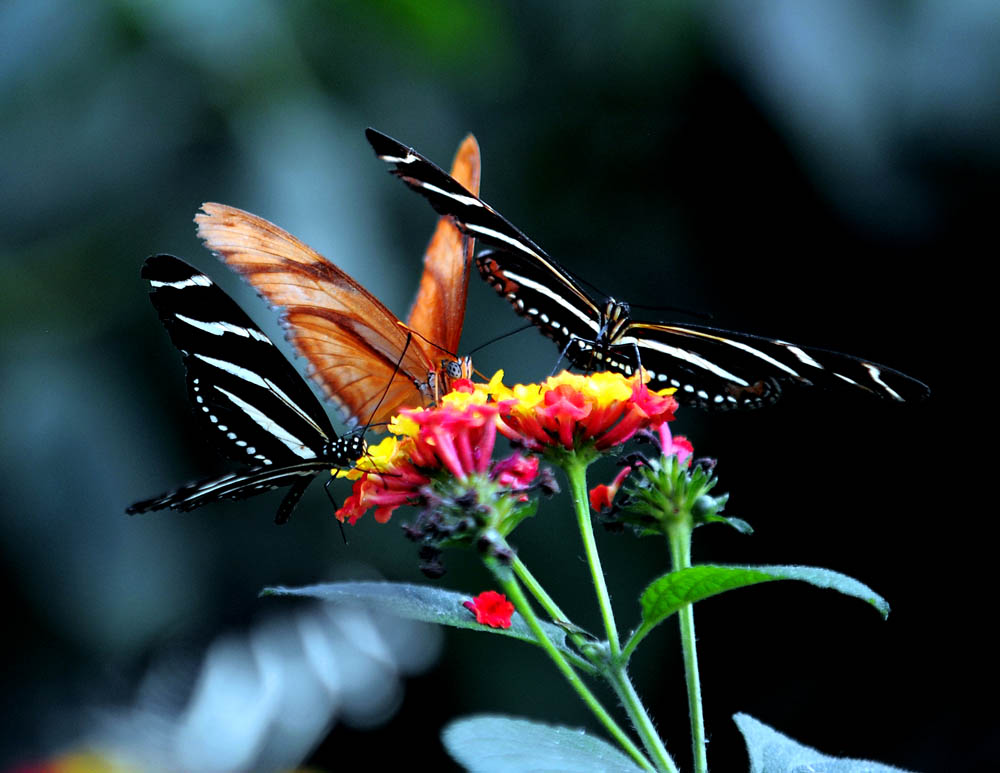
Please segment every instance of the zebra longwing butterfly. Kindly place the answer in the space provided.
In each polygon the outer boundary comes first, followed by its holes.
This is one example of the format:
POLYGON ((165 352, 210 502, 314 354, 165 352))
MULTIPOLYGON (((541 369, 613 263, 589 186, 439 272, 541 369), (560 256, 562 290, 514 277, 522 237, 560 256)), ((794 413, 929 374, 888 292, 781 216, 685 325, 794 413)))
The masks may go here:
MULTIPOLYGON (((474 240, 462 234, 448 217, 441 218, 425 255, 425 266, 418 293, 406 325, 349 275, 286 231, 256 215, 222 204, 206 203, 195 219, 204 244, 253 285, 273 306, 283 307, 282 320, 295 347, 310 363, 310 374, 329 399, 339 406, 344 421, 353 426, 362 421, 381 424, 405 406, 415 407, 433 401, 448 390, 450 379, 472 375, 469 359, 451 360, 458 348, 463 325, 474 240)), ((459 147, 449 179, 460 179, 464 190, 479 191, 480 155, 475 139, 470 134, 459 147)))
POLYGON ((369 127, 365 133, 377 156, 392 166, 391 173, 428 200, 438 214, 451 216, 462 231, 492 248, 475 257, 480 275, 521 314, 555 342, 574 366, 584 370, 606 369, 630 375, 641 365, 657 385, 677 387, 676 398, 683 403, 714 410, 753 408, 774 403, 785 384, 848 387, 896 401, 920 400, 930 393, 926 385, 904 374, 871 361, 818 348, 809 348, 778 340, 702 326, 680 325, 632 320, 628 304, 609 297, 597 298, 510 222, 457 181, 416 151, 369 127))
POLYGON ((278 348, 221 288, 205 275, 177 257, 163 254, 147 258, 140 275, 151 283, 150 298, 174 346, 182 353, 189 398, 205 438, 225 457, 250 465, 250 469, 200 481, 131 505, 125 512, 131 514, 167 508, 186 511, 223 499, 242 499, 273 488, 291 486, 277 510, 276 523, 286 523, 306 488, 318 474, 334 468, 349 469, 365 450, 360 432, 337 436, 316 396, 278 348))

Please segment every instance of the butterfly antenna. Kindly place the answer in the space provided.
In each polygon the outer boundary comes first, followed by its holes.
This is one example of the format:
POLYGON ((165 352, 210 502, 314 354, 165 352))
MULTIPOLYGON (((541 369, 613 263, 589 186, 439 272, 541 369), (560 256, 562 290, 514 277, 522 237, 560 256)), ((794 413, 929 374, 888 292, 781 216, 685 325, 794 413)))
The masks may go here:
POLYGON ((530 322, 522 327, 506 332, 487 341, 477 346, 467 353, 471 358, 471 356, 490 345, 534 327, 530 322))
MULTIPOLYGON (((697 319, 708 321, 715 320, 715 315, 709 312, 700 311, 685 307, 673 306, 654 306, 629 303, 630 309, 638 309, 658 313, 679 313, 697 319)), ((587 280, 564 267, 560 267, 578 283, 588 288, 601 298, 611 298, 608 294, 587 280)))
POLYGON ((403 321, 397 321, 397 324, 407 332, 408 340, 408 345, 411 337, 416 336, 432 347, 447 355, 449 357, 456 360, 460 358, 457 353, 453 352, 429 339, 418 332, 409 328, 403 321))
POLYGON ((391 385, 401 369, 401 363, 412 341, 412 333, 408 331, 406 342, 400 355, 396 362, 392 373, 381 396, 369 416, 368 420, 365 424, 362 433, 366 433, 371 426, 373 426, 372 421, 378 410, 386 398, 391 385))
POLYGON ((656 306, 633 304, 629 304, 630 308, 659 313, 678 313, 698 319, 706 321, 711 321, 715 319, 715 315, 710 312, 698 311, 690 308, 673 306, 656 306))

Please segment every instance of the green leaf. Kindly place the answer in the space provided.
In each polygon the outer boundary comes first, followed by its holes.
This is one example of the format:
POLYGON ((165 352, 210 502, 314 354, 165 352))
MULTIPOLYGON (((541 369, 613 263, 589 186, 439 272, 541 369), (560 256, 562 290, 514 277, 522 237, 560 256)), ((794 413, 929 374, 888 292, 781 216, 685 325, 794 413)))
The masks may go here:
POLYGON ((742 534, 747 535, 752 535, 754 531, 751 525, 746 521, 737 517, 729 516, 712 515, 704 517, 704 523, 723 523, 735 529, 742 534))
POLYGON ((830 773, 908 773, 902 769, 872 761, 830 757, 812 748, 803 745, 778 732, 748 715, 740 713, 733 716, 745 740, 750 761, 750 773, 830 773))
MULTIPOLYGON (((493 628, 477 622, 472 614, 462 603, 472 599, 470 595, 429 586, 386 582, 342 582, 292 588, 284 587, 270 587, 263 590, 261 595, 310 597, 333 603, 355 603, 410 619, 497 634, 536 643, 534 636, 521 616, 515 612, 509 629, 493 628)), ((566 645, 566 632, 558 626, 542 622, 545 632, 557 647, 565 653, 575 655, 566 645)))
POLYGON ((610 773, 634 773, 642 770, 627 756, 609 743, 586 734, 583 730, 545 724, 503 716, 483 715, 452 721, 442 732, 443 743, 453 758, 472 773, 506 773, 510 771, 545 771, 549 773, 579 773, 583 771, 598 771, 610 773))
POLYGON ((650 628, 660 623, 684 605, 705 599, 728 590, 776 580, 796 580, 806 582, 818 587, 832 589, 868 602, 886 618, 890 608, 884 599, 862 583, 838 572, 819 568, 802 566, 733 566, 699 565, 663 575, 648 586, 642 593, 641 602, 643 617, 643 628, 650 628))

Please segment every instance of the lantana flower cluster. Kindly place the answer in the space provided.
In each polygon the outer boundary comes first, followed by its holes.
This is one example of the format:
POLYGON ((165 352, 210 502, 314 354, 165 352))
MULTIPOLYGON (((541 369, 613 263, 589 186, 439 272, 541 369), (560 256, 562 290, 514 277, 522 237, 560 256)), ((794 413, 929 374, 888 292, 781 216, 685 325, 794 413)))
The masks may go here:
POLYGON ((749 526, 739 519, 721 516, 729 495, 710 496, 718 481, 714 474, 715 461, 711 459, 693 460, 693 447, 685 437, 674 437, 665 423, 650 434, 661 453, 651 457, 633 453, 611 484, 595 486, 589 494, 591 508, 598 512, 607 527, 613 531, 628 526, 640 536, 668 534, 675 527, 690 528, 711 522, 725 522, 744 532, 749 531, 749 526))
POLYGON ((355 469, 345 474, 356 479, 351 495, 337 513, 337 517, 353 525, 368 509, 375 508, 375 519, 381 523, 387 522, 395 510, 402 505, 418 505, 434 499, 433 484, 447 478, 459 483, 468 483, 478 479, 495 483, 507 492, 522 492, 532 487, 539 473, 538 459, 516 452, 500 461, 493 460, 499 405, 489 403, 469 380, 458 380, 439 406, 427 409, 404 410, 389 424, 391 435, 371 448, 355 469))
POLYGON ((640 430, 656 428, 673 419, 678 402, 671 396, 674 390, 650 391, 641 375, 627 377, 614 373, 597 373, 584 376, 567 372, 551 377, 541 384, 517 385, 509 389, 503 386, 500 373, 487 385, 482 386, 501 407, 499 431, 512 441, 530 450, 550 455, 589 448, 596 452, 605 451, 628 441, 640 430))
POLYGON ((353 524, 367 511, 374 508, 376 520, 384 524, 402 504, 422 506, 436 516, 422 518, 418 536, 426 537, 429 529, 435 540, 454 538, 488 526, 505 536, 524 515, 513 516, 506 507, 500 513, 488 512, 501 497, 512 496, 513 503, 526 503, 528 489, 555 490, 555 485, 547 471, 539 472, 538 454, 558 460, 561 454, 580 451, 595 454, 617 447, 641 431, 657 430, 673 419, 677 404, 669 390, 650 391, 640 376, 628 377, 606 372, 584 376, 564 372, 540 384, 504 386, 500 370, 486 385, 465 380, 456 381, 453 389, 437 407, 402 411, 389 426, 391 434, 369 452, 347 476, 355 479, 354 490, 336 516, 353 524), (497 433, 507 437, 518 450, 501 460, 493 460, 497 433))

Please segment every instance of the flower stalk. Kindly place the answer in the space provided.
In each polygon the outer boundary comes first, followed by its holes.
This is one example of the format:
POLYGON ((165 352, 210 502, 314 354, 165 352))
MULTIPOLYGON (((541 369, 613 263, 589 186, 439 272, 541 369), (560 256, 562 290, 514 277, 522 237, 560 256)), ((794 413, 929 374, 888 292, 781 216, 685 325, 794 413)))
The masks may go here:
MULTIPOLYGON (((607 731, 622 747, 637 764, 645 770, 651 771, 656 769, 604 708, 546 634, 511 569, 495 559, 489 558, 485 563, 532 631, 539 644, 576 692, 607 731)), ((674 767, 660 769, 675 771, 674 767)))
MULTIPOLYGON (((705 728, 694 623, 694 610, 692 604, 686 604, 678 610, 678 614, 692 737, 692 750, 696 773, 704 773, 708 771, 705 728)), ((689 512, 687 518, 679 518, 667 524, 667 540, 669 545, 673 572, 691 567, 691 539, 693 527, 689 512)))
POLYGON ((631 681, 624 665, 615 665, 607 672, 607 677, 644 744, 647 751, 656 763, 659 770, 677 773, 678 769, 667 751, 631 681))
POLYGON ((568 455, 563 465, 570 484, 570 491, 582 540, 609 646, 611 658, 616 661, 621 657, 621 646, 610 598, 594 536, 589 506, 586 477, 587 462, 578 455, 568 455))
MULTIPOLYGON (((579 651, 584 652, 592 645, 592 638, 573 625, 558 605, 541 585, 516 553, 510 565, 517 577, 555 624, 565 628, 570 639, 579 651)), ((571 660, 576 667, 592 675, 599 674, 598 667, 581 656, 571 660)))
POLYGON ((589 505, 586 471, 589 461, 585 456, 569 454, 564 460, 563 467, 569 480, 571 495, 600 610, 608 638, 609 658, 604 674, 614 689, 648 752, 660 770, 673 771, 677 770, 628 676, 612 607, 594 535, 589 505))

